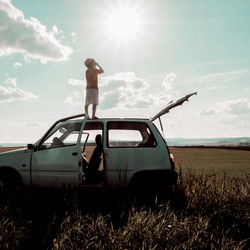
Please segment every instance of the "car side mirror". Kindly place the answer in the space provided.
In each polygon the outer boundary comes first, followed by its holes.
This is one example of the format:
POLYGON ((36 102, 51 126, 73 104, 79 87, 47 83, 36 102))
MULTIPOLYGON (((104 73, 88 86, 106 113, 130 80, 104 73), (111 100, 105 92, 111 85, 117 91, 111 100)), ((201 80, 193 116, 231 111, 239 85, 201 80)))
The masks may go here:
POLYGON ((32 150, 36 149, 34 148, 36 147, 32 144, 27 144, 27 149, 32 150))

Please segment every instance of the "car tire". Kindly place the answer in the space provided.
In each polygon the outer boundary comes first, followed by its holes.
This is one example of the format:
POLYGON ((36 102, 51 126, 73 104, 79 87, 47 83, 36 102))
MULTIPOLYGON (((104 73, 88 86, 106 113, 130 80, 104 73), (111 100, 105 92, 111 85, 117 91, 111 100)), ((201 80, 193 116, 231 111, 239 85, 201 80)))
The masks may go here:
POLYGON ((171 199, 173 195, 173 186, 169 185, 170 186, 161 186, 161 187, 157 189, 156 194, 156 205, 162 205, 167 203, 172 200, 171 199))
POLYGON ((185 188, 181 185, 176 184, 176 185, 173 186, 173 190, 171 198, 171 205, 175 208, 181 210, 179 211, 184 210, 186 209, 188 204, 186 195, 185 190, 185 188))
POLYGON ((0 175, 0 196, 1 204, 4 205, 7 203, 12 203, 17 201, 20 197, 19 195, 22 190, 22 186, 17 180, 13 179, 11 181, 11 178, 9 176, 5 175, 0 175))

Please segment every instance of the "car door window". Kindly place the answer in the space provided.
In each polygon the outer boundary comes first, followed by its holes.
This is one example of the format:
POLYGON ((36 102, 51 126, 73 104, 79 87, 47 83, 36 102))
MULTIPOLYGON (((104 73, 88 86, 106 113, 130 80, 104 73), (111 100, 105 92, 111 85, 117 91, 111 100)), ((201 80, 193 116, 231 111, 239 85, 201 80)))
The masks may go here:
POLYGON ((56 126, 48 136, 41 144, 39 149, 41 150, 46 149, 63 147, 72 146, 76 145, 79 136, 79 132, 81 127, 81 123, 68 123, 70 124, 65 123, 61 123, 56 126))

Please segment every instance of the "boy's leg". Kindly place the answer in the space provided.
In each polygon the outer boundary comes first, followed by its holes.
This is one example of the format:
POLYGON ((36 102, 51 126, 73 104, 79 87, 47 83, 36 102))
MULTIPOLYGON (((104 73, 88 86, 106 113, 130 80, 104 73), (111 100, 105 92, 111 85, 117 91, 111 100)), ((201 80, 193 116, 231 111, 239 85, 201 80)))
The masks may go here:
POLYGON ((89 118, 88 107, 90 105, 85 105, 85 112, 89 118))
POLYGON ((96 115, 96 112, 97 104, 93 104, 92 111, 92 119, 96 118, 95 113, 96 115))

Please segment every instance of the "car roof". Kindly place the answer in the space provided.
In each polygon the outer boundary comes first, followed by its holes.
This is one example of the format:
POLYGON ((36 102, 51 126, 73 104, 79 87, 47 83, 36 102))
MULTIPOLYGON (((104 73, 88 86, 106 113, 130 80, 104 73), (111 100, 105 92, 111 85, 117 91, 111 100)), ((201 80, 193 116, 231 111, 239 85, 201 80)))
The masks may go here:
MULTIPOLYGON (((106 121, 104 122, 111 121, 128 121, 126 122, 130 121, 131 122, 136 121, 140 121, 149 122, 150 120, 146 118, 100 118, 96 119, 92 120, 93 119, 87 120, 88 123, 95 122, 102 122, 106 121)), ((80 123, 83 122, 83 119, 72 120, 70 119, 62 122, 64 123, 62 124, 68 124, 78 122, 80 123)))
MULTIPOLYGON (((145 118, 98 118, 100 119, 89 120, 85 121, 88 123, 105 122, 105 123, 110 121, 121 122, 147 122, 145 123, 152 122, 149 119, 145 118)), ((62 124, 66 125, 78 123, 82 123, 83 121, 83 119, 72 120, 70 119, 68 120, 66 120, 61 123, 62 124)))
POLYGON ((140 120, 141 122, 141 120, 145 121, 149 121, 149 119, 147 118, 97 118, 99 119, 91 120, 86 120, 89 121, 103 121, 101 120, 110 121, 114 121, 112 120, 119 121, 124 121, 122 120, 129 121, 136 121, 140 120))

